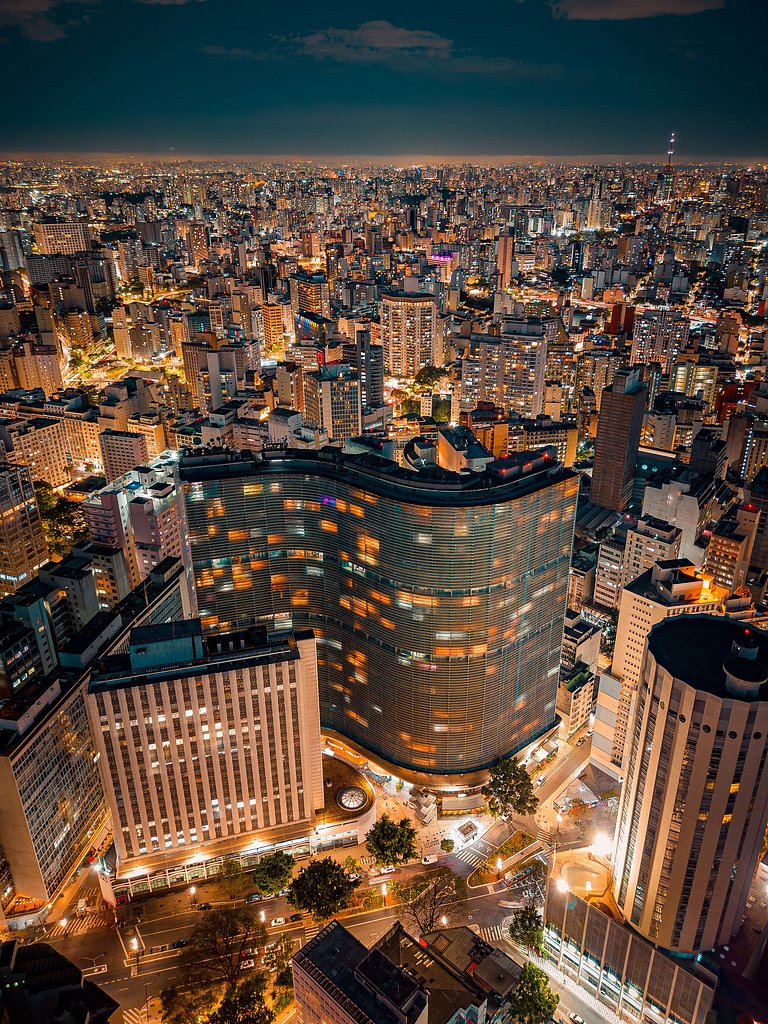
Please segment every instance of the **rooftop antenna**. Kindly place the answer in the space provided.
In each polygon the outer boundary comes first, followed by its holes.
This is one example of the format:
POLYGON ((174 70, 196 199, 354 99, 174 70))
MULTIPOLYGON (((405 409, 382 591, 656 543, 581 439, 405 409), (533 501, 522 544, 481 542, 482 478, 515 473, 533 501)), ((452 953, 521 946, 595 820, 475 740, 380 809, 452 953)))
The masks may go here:
POLYGON ((672 166, 672 161, 673 157, 676 138, 676 134, 677 133, 673 132, 670 137, 668 149, 667 154, 667 170, 671 172, 672 166))

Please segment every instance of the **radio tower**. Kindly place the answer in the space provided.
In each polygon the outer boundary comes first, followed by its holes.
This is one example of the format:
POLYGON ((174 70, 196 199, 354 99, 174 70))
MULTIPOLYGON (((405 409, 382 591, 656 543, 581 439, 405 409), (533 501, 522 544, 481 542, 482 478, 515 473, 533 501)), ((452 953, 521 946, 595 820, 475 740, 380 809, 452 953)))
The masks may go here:
POLYGON ((665 201, 671 200, 673 193, 674 173, 672 164, 676 139, 676 135, 673 131, 668 144, 667 157, 667 163, 661 176, 663 183, 662 194, 661 198, 665 201))

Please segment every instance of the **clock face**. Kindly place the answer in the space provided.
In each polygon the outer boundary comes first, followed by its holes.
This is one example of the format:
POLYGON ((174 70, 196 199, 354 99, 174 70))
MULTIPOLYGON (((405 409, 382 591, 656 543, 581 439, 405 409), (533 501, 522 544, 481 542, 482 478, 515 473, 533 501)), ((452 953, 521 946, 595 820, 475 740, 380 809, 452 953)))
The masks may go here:
POLYGON ((360 787, 354 786, 349 786, 344 788, 338 793, 336 798, 339 805, 348 810, 356 810, 362 808, 367 801, 367 797, 364 791, 360 787))

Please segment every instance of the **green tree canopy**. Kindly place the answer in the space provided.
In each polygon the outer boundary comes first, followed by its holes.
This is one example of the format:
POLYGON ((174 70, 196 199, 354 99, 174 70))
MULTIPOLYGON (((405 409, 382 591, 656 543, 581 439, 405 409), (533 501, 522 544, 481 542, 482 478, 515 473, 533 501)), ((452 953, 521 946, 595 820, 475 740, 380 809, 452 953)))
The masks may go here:
POLYGON ((208 1016, 219 997, 220 989, 220 983, 215 984, 199 985, 182 989, 176 986, 162 990, 160 994, 161 1010, 161 1018, 164 1024, 187 1024, 191 1021, 203 1020, 208 1016))
POLYGON ((465 880, 447 868, 441 872, 417 876, 405 887, 400 890, 403 903, 404 916, 411 919, 422 934, 432 931, 441 926, 442 920, 467 899, 467 889, 465 880))
POLYGON ((425 365, 419 369, 414 378, 414 384, 425 387, 432 387, 447 374, 444 370, 433 365, 425 365))
POLYGON ((252 877, 255 887, 259 893, 266 895, 277 892, 284 888, 290 880, 295 866, 295 861, 293 857, 280 851, 263 857, 253 872, 252 877))
POLYGON ((455 847, 455 843, 452 839, 446 838, 441 841, 440 845, 440 849, 444 852, 449 854, 453 851, 455 847))
POLYGON ((311 861, 290 883, 288 898, 289 903, 320 918, 327 918, 348 905, 356 884, 351 880, 341 864, 329 857, 311 861))
POLYGON ((372 827, 366 835, 366 846, 375 863, 382 866, 386 866, 404 863, 415 858, 416 854, 415 840, 416 836, 416 831, 408 818, 402 818, 399 822, 395 822, 388 814, 383 814, 372 827))
POLYGON ((218 875, 227 888, 230 898, 234 898, 235 894, 242 883, 243 875, 242 867, 239 861, 235 859, 225 860, 218 875))
POLYGON ((528 948, 540 952, 543 940, 543 924, 542 917, 534 905, 530 905, 514 910, 511 916, 512 918, 509 928, 510 935, 513 940, 528 948))
POLYGON ((248 907, 214 909, 202 913, 199 920, 181 957, 181 962, 190 983, 196 984, 217 980, 232 986, 236 984, 242 973, 243 951, 247 948, 266 944, 267 933, 254 911, 248 907))
POLYGON ((531 814, 537 809, 539 802, 533 790, 532 779, 523 766, 513 758, 508 758, 501 761, 491 769, 488 782, 481 791, 487 803, 489 812, 496 817, 508 815, 512 813, 531 814))
POLYGON ((263 996, 264 987, 263 980, 259 981, 249 977, 247 981, 243 982, 238 988, 227 993, 217 1009, 208 1018, 207 1024, 272 1024, 275 1018, 275 1012, 264 1003, 263 996))
POLYGON ((520 978, 509 999, 509 1010, 511 1018, 518 1024, 544 1024, 556 1011, 560 997, 550 989, 547 975, 533 963, 525 963, 520 978))

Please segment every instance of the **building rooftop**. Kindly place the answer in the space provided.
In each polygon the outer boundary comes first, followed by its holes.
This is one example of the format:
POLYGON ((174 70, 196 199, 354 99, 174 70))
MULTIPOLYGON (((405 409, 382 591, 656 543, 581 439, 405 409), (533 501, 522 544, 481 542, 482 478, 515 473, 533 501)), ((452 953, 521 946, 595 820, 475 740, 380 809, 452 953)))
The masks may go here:
POLYGON ((726 686, 725 662, 730 661, 730 667, 739 678, 758 683, 768 675, 768 633, 745 625, 742 621, 723 616, 697 615, 681 615, 667 618, 652 628, 648 641, 648 648, 659 664, 677 678, 699 690, 705 691, 723 699, 768 700, 768 684, 764 683, 760 688, 757 697, 735 697, 726 686), (756 654, 755 660, 735 656, 734 644, 743 645, 756 654))

